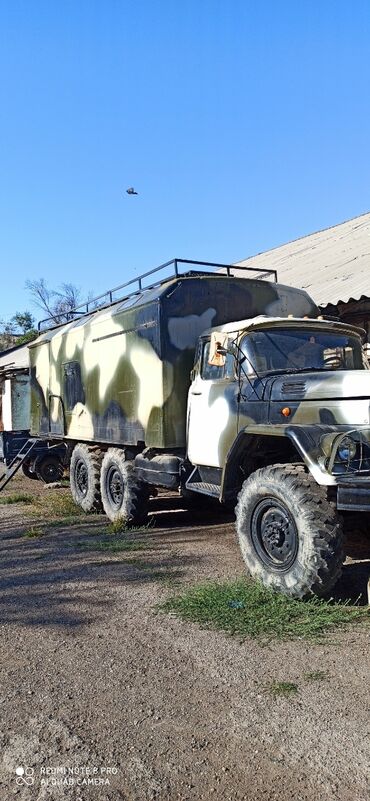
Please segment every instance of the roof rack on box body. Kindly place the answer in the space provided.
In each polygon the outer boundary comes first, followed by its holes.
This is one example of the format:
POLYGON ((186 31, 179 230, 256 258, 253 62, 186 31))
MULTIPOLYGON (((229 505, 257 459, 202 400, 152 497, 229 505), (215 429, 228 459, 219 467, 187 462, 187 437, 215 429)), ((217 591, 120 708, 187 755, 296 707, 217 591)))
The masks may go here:
POLYGON ((216 274, 220 276, 224 275, 218 270, 226 269, 226 276, 230 278, 232 269, 241 271, 258 273, 257 280, 261 280, 271 275, 275 283, 277 282, 277 271, 272 269, 264 269, 225 264, 221 263, 205 262, 183 259, 173 259, 123 284, 108 290, 102 294, 83 303, 67 312, 62 320, 58 319, 58 315, 48 317, 38 322, 38 332, 44 331, 48 329, 42 325, 51 322, 50 328, 64 324, 74 319, 76 315, 85 315, 109 306, 115 303, 129 298, 144 291, 149 290, 166 282, 173 277, 184 276, 216 274), (173 265, 173 270, 165 277, 146 286, 142 284, 144 279, 173 265), (183 272, 179 272, 179 266, 184 264, 200 267, 211 267, 218 268, 217 272, 201 270, 183 272), (137 288, 127 294, 113 298, 113 294, 134 284, 138 284, 137 288), (104 302, 107 297, 108 301, 104 302))

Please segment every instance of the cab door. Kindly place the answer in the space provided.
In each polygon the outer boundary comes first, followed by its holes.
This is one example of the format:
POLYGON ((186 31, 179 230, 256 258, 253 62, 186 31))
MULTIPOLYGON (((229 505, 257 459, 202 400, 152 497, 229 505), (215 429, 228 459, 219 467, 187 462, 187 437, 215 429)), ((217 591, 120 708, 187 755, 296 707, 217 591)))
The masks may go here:
POLYGON ((260 377, 260 373, 265 374, 268 365, 267 361, 263 353, 257 351, 251 346, 250 337, 247 333, 242 338, 239 344, 239 395, 238 418, 238 432, 245 430, 250 426, 260 425, 268 422, 268 413, 269 405, 265 390, 266 378, 260 377))
POLYGON ((224 367, 209 364, 210 344, 210 337, 201 341, 197 362, 193 375, 193 381, 190 388, 188 398, 188 422, 187 431, 188 457, 192 464, 216 467, 222 467, 228 451, 236 436, 238 423, 238 386, 235 376, 235 360, 233 355, 228 353, 225 358, 224 367))

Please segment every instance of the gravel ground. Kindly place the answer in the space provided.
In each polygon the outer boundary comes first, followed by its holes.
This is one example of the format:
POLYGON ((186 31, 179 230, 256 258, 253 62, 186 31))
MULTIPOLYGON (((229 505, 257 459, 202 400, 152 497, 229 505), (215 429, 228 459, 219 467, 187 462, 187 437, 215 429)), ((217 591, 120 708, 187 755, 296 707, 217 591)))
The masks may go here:
MULTIPOLYGON (((153 501, 155 527, 137 536, 148 544, 143 551, 113 554, 81 547, 102 529, 104 518, 84 518, 75 526, 53 529, 40 539, 21 536, 30 525, 27 505, 1 506, 1 580, 0 621, 1 643, 1 801, 68 798, 72 801, 220 800, 225 801, 367 801, 370 797, 370 743, 369 630, 365 628, 336 632, 319 645, 300 641, 262 645, 250 640, 242 643, 219 632, 208 631, 155 611, 155 605, 179 587, 209 578, 234 578, 244 573, 230 518, 223 516, 217 507, 192 514, 182 509, 178 498, 162 497, 153 501), (274 698, 268 688, 272 681, 290 681, 298 685, 297 695, 274 698), (309 681, 307 672, 322 671, 321 680, 309 681), (15 773, 20 766, 28 771, 21 776, 15 773)), ((370 538, 356 533, 356 521, 347 521, 349 559, 336 594, 343 599, 364 593, 370 569, 370 538)), ((39 483, 20 478, 11 484, 8 492, 48 493, 39 483)))

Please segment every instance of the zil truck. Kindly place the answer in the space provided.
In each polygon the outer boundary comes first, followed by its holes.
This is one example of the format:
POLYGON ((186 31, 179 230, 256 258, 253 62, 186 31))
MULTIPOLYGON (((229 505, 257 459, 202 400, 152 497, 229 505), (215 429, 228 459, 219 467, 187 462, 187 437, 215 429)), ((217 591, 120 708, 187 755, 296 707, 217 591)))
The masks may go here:
POLYGON ((307 292, 277 283, 277 275, 234 277, 230 266, 173 261, 163 266, 169 271, 160 281, 154 271, 140 277, 134 289, 126 285, 118 300, 113 289, 103 303, 77 308, 67 323, 58 326, 42 321, 39 338, 30 344, 31 398, 31 435, 36 441, 63 442, 69 448, 71 493, 84 511, 103 510, 112 521, 120 518, 135 526, 146 520, 151 496, 161 487, 177 491, 187 502, 206 496, 236 507, 236 530, 247 570, 264 584, 296 598, 327 594, 340 576, 343 558, 342 510, 370 510, 370 370, 362 349, 363 330, 333 319, 324 319, 307 292), (153 282, 143 287, 149 275, 153 282))

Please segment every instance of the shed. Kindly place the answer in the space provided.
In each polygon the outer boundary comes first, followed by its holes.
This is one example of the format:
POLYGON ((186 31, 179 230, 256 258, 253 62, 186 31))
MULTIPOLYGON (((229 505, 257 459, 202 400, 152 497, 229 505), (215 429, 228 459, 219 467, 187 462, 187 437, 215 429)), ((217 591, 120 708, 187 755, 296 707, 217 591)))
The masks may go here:
POLYGON ((267 269, 277 269, 279 282, 304 289, 310 294, 323 311, 329 314, 338 314, 344 321, 361 326, 366 330, 370 342, 370 212, 362 215, 339 224, 308 235, 274 248, 239 261, 237 265, 256 268, 262 272, 267 269))
POLYGON ((29 429, 30 404, 29 354, 27 344, 10 348, 0 353, 0 431, 17 431, 29 429))

